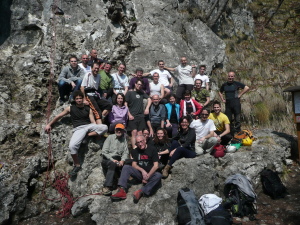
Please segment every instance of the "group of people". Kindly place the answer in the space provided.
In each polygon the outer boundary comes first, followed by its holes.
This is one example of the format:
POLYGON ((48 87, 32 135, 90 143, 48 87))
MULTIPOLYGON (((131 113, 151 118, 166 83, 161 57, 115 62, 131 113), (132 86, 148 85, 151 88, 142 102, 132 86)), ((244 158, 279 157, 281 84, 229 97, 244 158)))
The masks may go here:
POLYGON ((87 136, 98 136, 109 132, 102 149, 102 167, 106 179, 101 193, 111 196, 112 200, 126 199, 127 183, 130 177, 142 182, 144 186, 133 194, 133 200, 137 203, 143 195, 151 195, 161 184, 161 178, 167 178, 173 166, 174 162, 181 158, 192 158, 211 151, 217 143, 224 145, 229 143, 234 132, 239 132, 241 128, 240 118, 241 108, 240 97, 250 89, 244 84, 234 81, 235 73, 231 71, 228 74, 228 80, 221 86, 219 95, 226 108, 225 114, 221 112, 221 103, 216 101, 212 105, 213 112, 210 112, 209 77, 205 74, 206 65, 199 66, 199 74, 196 74, 196 66, 188 65, 186 57, 182 57, 178 66, 174 68, 166 67, 163 60, 158 60, 158 68, 145 74, 142 68, 137 68, 130 81, 125 73, 126 65, 120 64, 116 73, 110 74, 112 65, 104 60, 97 58, 97 51, 93 49, 90 53, 90 57, 83 54, 79 65, 75 56, 69 58, 70 64, 62 69, 58 83, 61 104, 69 100, 72 105, 67 107, 50 122, 45 127, 46 132, 50 132, 53 124, 65 115, 70 114, 74 129, 69 146, 74 163, 74 167, 70 174, 75 177, 81 168, 77 153, 81 144, 87 136), (172 72, 177 73, 178 83, 177 92, 173 94, 174 78, 172 72), (114 179, 118 173, 118 192, 112 194, 114 179), (126 136, 127 131, 131 136, 131 148, 129 148, 126 136), (152 76, 153 81, 149 83, 147 76, 152 76))

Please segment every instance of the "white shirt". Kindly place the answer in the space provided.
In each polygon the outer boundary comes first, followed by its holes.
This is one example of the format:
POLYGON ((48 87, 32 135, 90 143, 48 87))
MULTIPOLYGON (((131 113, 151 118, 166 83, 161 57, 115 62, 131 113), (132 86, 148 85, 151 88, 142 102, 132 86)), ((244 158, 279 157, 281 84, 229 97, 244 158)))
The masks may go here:
POLYGON ((150 73, 152 77, 154 73, 158 73, 159 75, 159 83, 163 84, 165 87, 170 85, 169 79, 172 77, 168 70, 164 70, 156 69, 154 71, 153 69, 150 73))
POLYGON ((204 75, 197 74, 194 79, 194 81, 197 79, 201 79, 202 81, 202 87, 206 88, 206 83, 209 83, 209 79, 207 75, 203 74, 204 75))
POLYGON ((85 73, 91 72, 91 66, 86 65, 88 66, 85 68, 82 63, 79 63, 78 66, 80 66, 83 70, 84 68, 85 73))
POLYGON ((98 90, 100 82, 100 74, 98 74, 95 76, 93 76, 93 74, 89 72, 90 73, 86 73, 83 79, 81 86, 95 88, 97 90, 98 90))
POLYGON ((159 81, 158 84, 156 84, 153 82, 152 82, 148 85, 150 85, 150 96, 157 95, 159 95, 160 97, 161 93, 161 85, 162 85, 159 81))
POLYGON ((199 119, 195 120, 194 119, 190 125, 190 127, 195 129, 196 137, 197 141, 198 140, 203 137, 207 135, 212 131, 215 131, 216 129, 216 128, 213 121, 211 119, 207 119, 207 120, 203 122, 199 119))
POLYGON ((187 65, 183 67, 180 65, 175 68, 175 69, 178 73, 178 76, 179 84, 192 84, 192 85, 194 84, 194 80, 191 74, 192 71, 192 67, 189 65, 187 65))
POLYGON ((128 77, 124 74, 121 75, 121 76, 117 73, 115 73, 111 75, 113 79, 113 86, 117 93, 122 92, 123 92, 124 88, 129 86, 129 84, 128 77))

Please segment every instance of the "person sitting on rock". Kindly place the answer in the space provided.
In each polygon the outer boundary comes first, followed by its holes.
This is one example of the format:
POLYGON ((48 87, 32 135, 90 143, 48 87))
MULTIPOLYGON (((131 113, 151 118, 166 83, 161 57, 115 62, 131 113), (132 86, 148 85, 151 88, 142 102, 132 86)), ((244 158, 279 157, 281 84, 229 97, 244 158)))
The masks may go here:
POLYGON ((232 136, 230 133, 230 122, 228 118, 225 114, 221 112, 221 103, 217 101, 216 100, 213 104, 213 108, 214 112, 210 113, 209 117, 207 118, 213 120, 214 123, 216 128, 214 136, 217 138, 221 145, 226 145, 231 141, 232 137, 232 136))
POLYGON ((100 69, 103 69, 104 64, 106 61, 102 59, 98 58, 97 50, 93 49, 90 52, 90 58, 87 64, 92 67, 93 63, 98 63, 100 67, 100 69))
POLYGON ((135 83, 138 79, 143 81, 143 83, 142 90, 148 95, 150 95, 150 91, 149 82, 147 78, 143 78, 143 69, 139 67, 139 68, 136 69, 136 76, 131 79, 129 85, 129 89, 131 90, 135 89, 135 83))
POLYGON ((170 138, 176 136, 178 131, 178 124, 180 116, 180 108, 179 104, 176 103, 176 96, 173 94, 171 94, 169 98, 169 103, 165 104, 165 106, 167 110, 166 127, 165 127, 167 131, 170 138))
POLYGON ((111 69, 112 69, 112 65, 110 63, 106 63, 104 66, 103 70, 100 70, 99 75, 100 73, 100 81, 101 79, 100 85, 101 97, 105 98, 103 99, 109 99, 110 101, 113 94, 113 79, 110 73, 111 69))
POLYGON ((179 65, 175 68, 163 67, 166 69, 172 71, 177 71, 178 75, 179 84, 177 88, 176 95, 177 99, 177 103, 179 103, 182 98, 183 100, 183 95, 187 89, 188 90, 190 91, 193 89, 194 83, 194 78, 196 74, 196 66, 192 65, 194 66, 187 65, 187 58, 185 57, 181 57, 180 62, 181 64, 179 65))
POLYGON ((207 106, 210 102, 210 95, 208 90, 202 87, 202 80, 198 79, 196 80, 195 81, 195 86, 193 90, 191 91, 191 95, 192 99, 196 100, 203 108, 207 106))
POLYGON ((118 184, 119 187, 117 193, 111 196, 111 200, 123 200, 127 198, 126 190, 127 188, 127 181, 130 176, 142 182, 144 185, 143 187, 133 193, 133 199, 134 203, 137 203, 143 195, 150 196, 161 184, 161 173, 157 172, 159 159, 157 151, 154 146, 149 146, 146 144, 146 140, 143 135, 139 135, 135 137, 136 141, 137 148, 133 149, 131 153, 133 160, 132 165, 124 165, 121 174, 118 184))
POLYGON ((184 95, 184 99, 180 101, 180 117, 184 116, 188 116, 192 118, 196 118, 200 113, 202 109, 202 107, 196 100, 192 99, 191 98, 191 92, 188 90, 187 90, 184 95))
POLYGON ((60 105, 63 105, 68 99, 65 98, 66 95, 68 97, 71 102, 73 98, 72 94, 70 95, 71 90, 73 92, 79 90, 82 82, 82 80, 85 74, 85 72, 82 68, 78 66, 78 60, 76 56, 70 56, 69 61, 70 65, 63 67, 63 68, 58 78, 58 86, 60 98, 60 105))
POLYGON ((190 125, 191 128, 195 129, 196 137, 195 150, 197 155, 200 155, 205 153, 208 152, 210 153, 213 148, 217 143, 218 141, 216 137, 214 137, 214 132, 216 128, 213 121, 209 119, 208 118, 209 114, 209 110, 207 109, 203 109, 200 115, 200 119, 195 120, 194 119, 190 125))
POLYGON ((126 69, 126 67, 124 64, 120 64, 118 68, 118 72, 113 74, 112 73, 113 83, 113 101, 115 100, 115 96, 119 93, 123 93, 125 96, 128 90, 129 85, 128 78, 124 73, 126 69))
POLYGON ((149 109, 149 113, 146 118, 148 127, 149 127, 150 132, 150 136, 154 136, 154 134, 159 127, 161 127, 163 128, 165 123, 166 117, 166 109, 164 105, 163 104, 159 104, 160 100, 159 96, 157 95, 153 95, 151 99, 152 101, 152 103, 149 109))
POLYGON ((58 121, 63 117, 68 114, 70 114, 73 126, 74 127, 73 132, 69 145, 69 147, 74 164, 74 168, 70 173, 71 176, 76 176, 79 171, 81 167, 78 156, 78 151, 82 142, 86 136, 95 136, 103 134, 107 131, 107 126, 102 124, 95 124, 95 121, 93 113, 89 106, 83 104, 83 100, 84 96, 81 91, 77 90, 73 94, 75 100, 75 104, 72 105, 65 108, 64 111, 59 114, 50 122, 46 125, 45 130, 48 134, 51 130, 51 126, 58 121))
POLYGON ((111 133, 113 132, 115 128, 114 128, 117 123, 121 123, 125 125, 127 124, 128 118, 128 109, 126 105, 125 104, 125 98, 124 94, 120 93, 119 92, 116 96, 115 105, 113 105, 112 110, 109 114, 109 120, 110 124, 109 131, 111 133))
POLYGON ((88 55, 84 54, 83 54, 81 58, 81 63, 77 64, 85 71, 85 73, 91 72, 91 66, 88 65, 88 61, 89 61, 88 55))
POLYGON ((128 146, 125 135, 125 128, 124 124, 118 123, 115 127, 115 133, 108 136, 105 141, 102 149, 102 153, 103 159, 101 163, 105 177, 104 187, 102 189, 102 194, 107 196, 112 194, 113 182, 114 177, 116 171, 120 176, 120 172, 123 166, 125 161, 129 156, 128 146))
POLYGON ((146 140, 146 144, 149 146, 150 145, 154 146, 154 142, 152 137, 150 137, 150 132, 148 128, 146 128, 142 130, 142 134, 145 138, 146 140))
POLYGON ((162 128, 158 128, 156 132, 156 134, 154 138, 154 146, 157 150, 159 156, 159 160, 163 166, 166 166, 169 158, 169 150, 171 146, 171 143, 169 139, 168 138, 167 132, 166 130, 162 128))
POLYGON ((176 136, 173 140, 169 151, 170 159, 168 163, 163 170, 162 174, 163 178, 167 178, 174 162, 179 159, 182 158, 194 158, 196 157, 195 148, 195 136, 196 138, 195 130, 189 127, 190 123, 190 121, 189 117, 184 116, 180 119, 179 124, 180 125, 177 136, 176 136))
POLYGON ((96 119, 96 124, 101 124, 104 119, 112 109, 112 104, 108 101, 105 99, 101 98, 98 90, 99 88, 100 80, 99 67, 100 67, 98 63, 94 63, 92 66, 92 72, 90 73, 85 74, 83 81, 82 80, 81 90, 84 94, 84 104, 89 105, 92 109, 96 119))
POLYGON ((209 90, 209 77, 207 76, 205 70, 206 72, 206 65, 200 65, 199 68, 199 74, 196 75, 194 79, 196 81, 198 79, 202 80, 202 86, 200 86, 204 89, 209 90))
POLYGON ((162 104, 166 104, 167 102, 164 90, 165 89, 163 85, 160 83, 159 82, 159 75, 158 73, 154 73, 153 76, 153 82, 152 82, 148 85, 150 85, 150 97, 154 96, 152 95, 158 95, 159 97, 161 105, 162 104))

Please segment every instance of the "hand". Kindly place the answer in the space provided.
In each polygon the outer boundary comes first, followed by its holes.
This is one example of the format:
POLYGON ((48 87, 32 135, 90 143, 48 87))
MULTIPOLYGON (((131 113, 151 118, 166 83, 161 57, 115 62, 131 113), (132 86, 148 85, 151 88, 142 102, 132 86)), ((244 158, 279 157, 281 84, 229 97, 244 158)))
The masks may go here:
POLYGON ((107 93, 103 93, 103 98, 107 98, 107 93))
POLYGON ((169 87, 173 87, 173 83, 172 85, 170 82, 169 87))
POLYGON ((171 158, 174 153, 175 153, 176 149, 175 149, 170 152, 170 156, 171 158))
POLYGON ((219 144, 221 141, 221 137, 219 136, 215 137, 217 138, 219 144))
POLYGON ((152 129, 151 129, 149 133, 149 137, 153 137, 154 135, 154 133, 152 129))
POLYGON ((73 90, 76 86, 76 85, 72 80, 71 85, 73 90))
POLYGON ((171 123, 167 123, 166 126, 167 127, 172 127, 171 123))
POLYGON ((226 103, 226 99, 223 99, 222 102, 225 103, 226 103))
POLYGON ((85 100, 82 102, 86 105, 89 105, 89 102, 86 100, 85 100))
POLYGON ((203 137, 199 139, 200 142, 204 142, 205 141, 205 137, 203 137))
POLYGON ((128 116, 129 120, 134 120, 134 117, 131 115, 128 116))
POLYGON ((49 133, 51 130, 51 126, 50 125, 46 125, 45 129, 44 127, 46 133, 49 133))
POLYGON ((142 172, 143 180, 147 181, 145 182, 147 183, 148 178, 149 180, 148 173, 145 171, 142 172))
POLYGON ((131 73, 132 77, 136 77, 136 74, 132 74, 131 73))
POLYGON ((119 161, 119 165, 117 166, 122 167, 124 165, 124 161, 119 161))

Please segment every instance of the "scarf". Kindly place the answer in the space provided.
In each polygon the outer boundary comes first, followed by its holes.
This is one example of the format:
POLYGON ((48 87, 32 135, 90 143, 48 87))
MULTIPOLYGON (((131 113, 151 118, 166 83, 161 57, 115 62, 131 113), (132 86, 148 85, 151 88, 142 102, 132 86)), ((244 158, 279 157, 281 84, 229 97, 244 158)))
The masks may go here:
POLYGON ((186 105, 187 101, 189 104, 190 102, 193 108, 193 112, 196 112, 196 108, 194 102, 192 100, 188 101, 184 100, 184 106, 183 111, 183 115, 186 116, 186 105))

